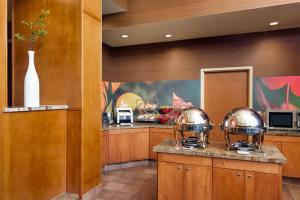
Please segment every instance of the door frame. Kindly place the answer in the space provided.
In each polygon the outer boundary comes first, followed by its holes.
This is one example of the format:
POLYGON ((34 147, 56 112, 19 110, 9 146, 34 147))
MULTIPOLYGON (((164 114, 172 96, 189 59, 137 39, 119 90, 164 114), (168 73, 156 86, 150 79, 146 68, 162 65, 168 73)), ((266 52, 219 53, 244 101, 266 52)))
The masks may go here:
POLYGON ((201 109, 204 109, 205 105, 204 99, 205 89, 205 75, 206 73, 223 72, 239 72, 244 71, 248 72, 248 82, 249 86, 248 95, 248 107, 251 108, 253 107, 253 66, 245 66, 241 67, 233 67, 215 68, 204 68, 200 69, 200 105, 201 109))

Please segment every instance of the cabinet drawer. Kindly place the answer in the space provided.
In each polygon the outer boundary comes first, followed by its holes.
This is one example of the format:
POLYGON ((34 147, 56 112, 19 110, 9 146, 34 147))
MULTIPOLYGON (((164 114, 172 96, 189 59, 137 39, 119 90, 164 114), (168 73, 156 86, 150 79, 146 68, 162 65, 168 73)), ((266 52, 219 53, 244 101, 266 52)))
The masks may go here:
POLYGON ((137 133, 149 133, 149 128, 130 128, 124 129, 126 128, 120 128, 122 129, 117 129, 109 130, 109 134, 123 134, 134 133, 132 134, 137 133))
POLYGON ((281 166, 280 164, 268 163, 257 162, 247 161, 232 160, 222 159, 218 159, 214 158, 213 161, 213 166, 217 168, 223 168, 237 170, 244 170, 256 172, 260 172, 274 174, 280 174, 281 172, 281 166))
POLYGON ((158 153, 158 160, 160 161, 176 163, 181 163, 193 165, 210 166, 212 166, 212 158, 203 157, 197 156, 190 156, 182 155, 170 154, 158 153))
POLYGON ((150 133, 166 133, 173 134, 174 133, 174 129, 172 128, 150 128, 150 133))

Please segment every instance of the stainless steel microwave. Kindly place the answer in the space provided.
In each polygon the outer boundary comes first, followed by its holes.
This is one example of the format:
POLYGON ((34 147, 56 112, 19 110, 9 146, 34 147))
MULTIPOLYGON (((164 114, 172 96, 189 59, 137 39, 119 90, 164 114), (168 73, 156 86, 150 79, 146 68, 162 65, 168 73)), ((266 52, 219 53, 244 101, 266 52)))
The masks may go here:
POLYGON ((268 129, 276 129, 291 130, 295 130, 299 129, 300 131, 300 111, 286 110, 267 110, 266 113, 266 122, 268 129))

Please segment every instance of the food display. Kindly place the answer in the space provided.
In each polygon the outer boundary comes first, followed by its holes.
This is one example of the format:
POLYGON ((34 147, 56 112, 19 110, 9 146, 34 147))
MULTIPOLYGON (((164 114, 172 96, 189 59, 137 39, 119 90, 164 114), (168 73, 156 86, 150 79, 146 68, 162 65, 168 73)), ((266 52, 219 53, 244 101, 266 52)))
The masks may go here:
POLYGON ((158 106, 156 105, 158 104, 154 104, 146 103, 147 104, 142 104, 140 105, 136 108, 138 112, 144 112, 156 110, 158 106))
POLYGON ((156 110, 158 106, 155 104, 145 103, 147 104, 142 104, 137 107, 136 110, 137 114, 136 119, 135 121, 140 122, 156 122, 159 115, 158 111, 156 110))
POLYGON ((162 106, 160 107, 159 108, 159 112, 163 114, 167 114, 171 112, 173 109, 173 107, 167 106, 162 106))

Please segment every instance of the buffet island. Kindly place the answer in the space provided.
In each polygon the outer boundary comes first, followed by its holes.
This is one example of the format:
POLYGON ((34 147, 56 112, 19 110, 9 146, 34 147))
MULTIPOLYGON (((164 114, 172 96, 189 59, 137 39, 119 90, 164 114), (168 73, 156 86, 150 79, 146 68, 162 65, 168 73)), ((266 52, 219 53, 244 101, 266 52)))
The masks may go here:
POLYGON ((158 153, 158 200, 212 200, 260 200, 264 199, 271 200, 280 200, 282 197, 282 165, 287 162, 286 158, 282 155, 277 147, 272 145, 263 145, 265 131, 266 131, 264 122, 259 114, 250 108, 237 108, 227 113, 220 127, 224 132, 224 143, 209 143, 209 133, 213 126, 207 114, 201 108, 188 108, 183 110, 176 120, 174 128, 175 140, 167 140, 154 147, 153 151, 158 153), (242 136, 243 140, 234 141, 232 136, 242 136))
POLYGON ((227 150, 225 145, 221 143, 209 144, 206 149, 195 148, 190 150, 186 150, 176 147, 176 142, 173 140, 167 140, 153 148, 153 151, 158 153, 158 200, 185 200, 183 199, 194 200, 198 199, 205 200, 243 200, 257 200, 261 199, 274 200, 280 200, 282 187, 282 165, 286 163, 286 159, 274 145, 263 145, 262 149, 264 153, 252 153, 249 155, 243 155, 236 152, 227 150))

